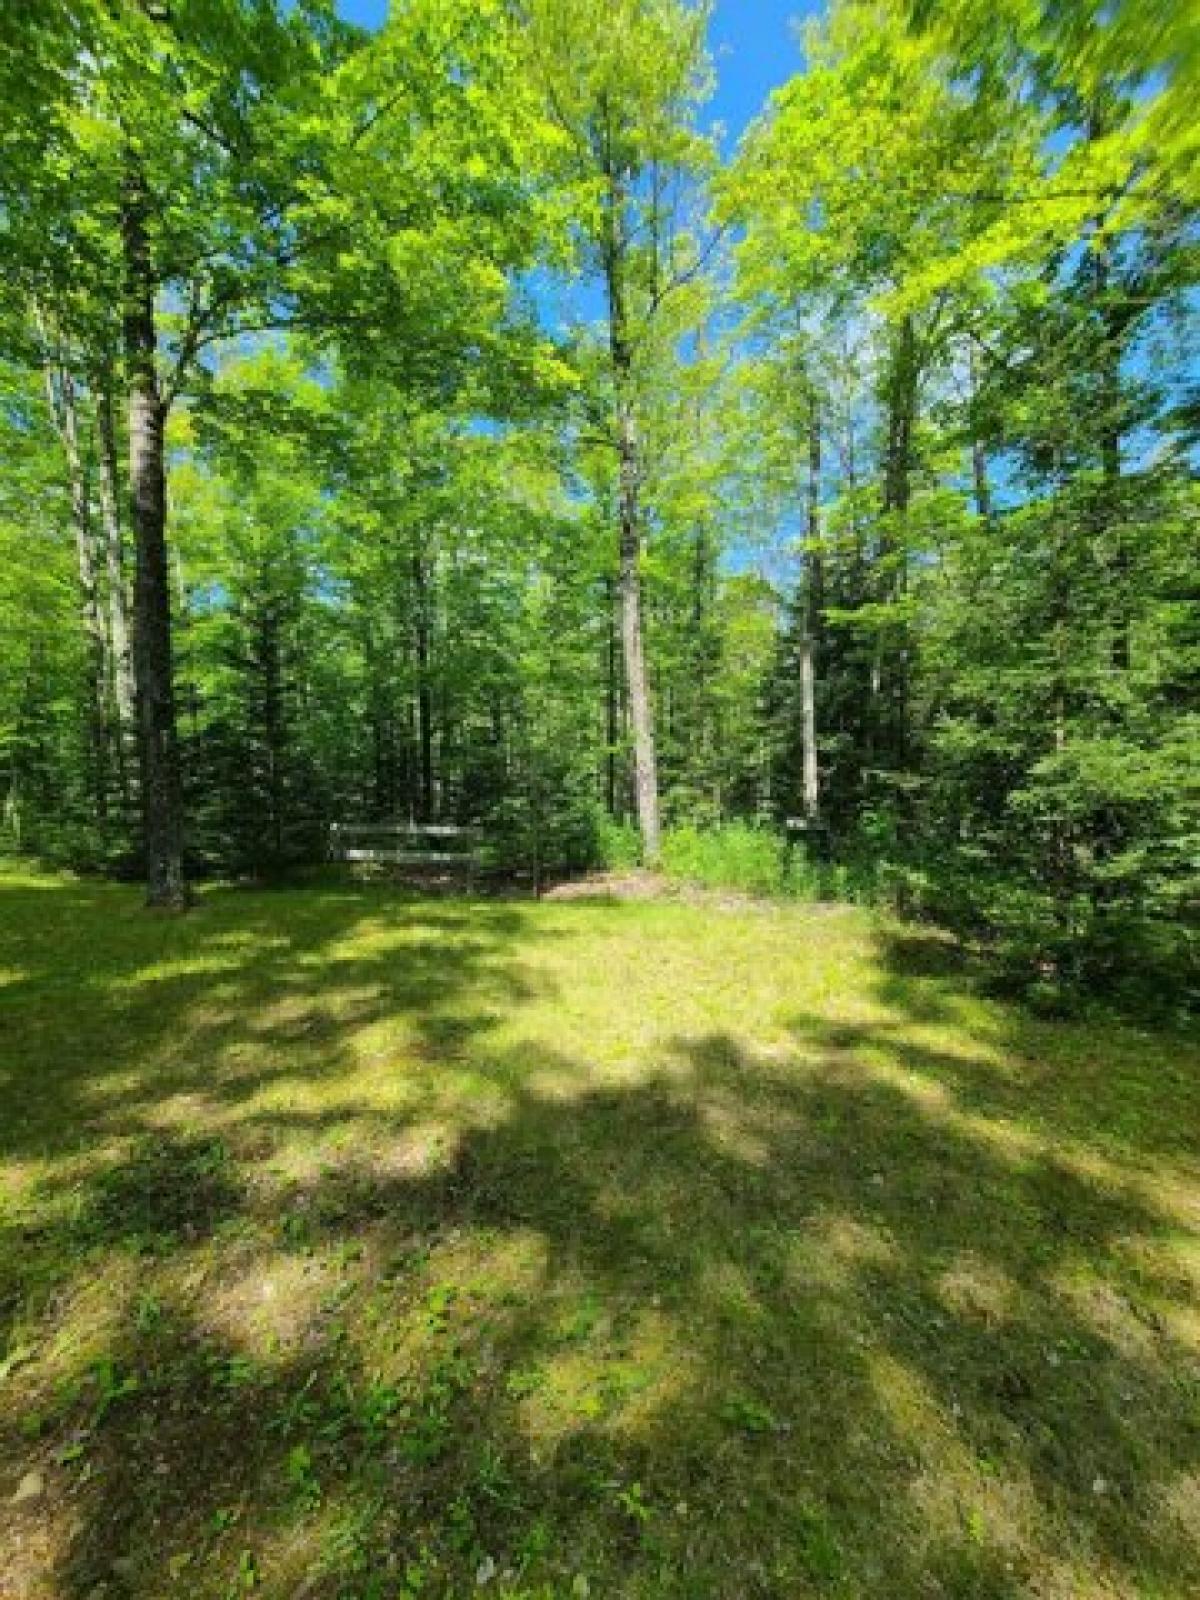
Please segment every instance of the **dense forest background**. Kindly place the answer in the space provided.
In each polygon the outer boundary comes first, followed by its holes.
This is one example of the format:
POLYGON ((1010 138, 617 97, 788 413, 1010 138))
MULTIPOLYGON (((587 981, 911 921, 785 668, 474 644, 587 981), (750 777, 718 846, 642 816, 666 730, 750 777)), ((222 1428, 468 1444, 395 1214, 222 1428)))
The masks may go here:
POLYGON ((1005 969, 1046 999, 1088 987, 1181 1009, 1194 971, 1200 862, 1200 611, 1194 326, 1200 29, 1194 4, 1092 0, 837 0, 805 36, 805 70, 775 93, 728 161, 703 112, 712 84, 704 10, 676 1, 516 0, 397 0, 377 33, 343 22, 329 0, 35 0, 0 15, 0 805, 4 847, 83 869, 146 875, 151 902, 179 906, 199 875, 279 876, 322 860, 331 821, 476 823, 499 867, 538 877, 640 859, 764 889, 880 896, 988 941, 1005 969))

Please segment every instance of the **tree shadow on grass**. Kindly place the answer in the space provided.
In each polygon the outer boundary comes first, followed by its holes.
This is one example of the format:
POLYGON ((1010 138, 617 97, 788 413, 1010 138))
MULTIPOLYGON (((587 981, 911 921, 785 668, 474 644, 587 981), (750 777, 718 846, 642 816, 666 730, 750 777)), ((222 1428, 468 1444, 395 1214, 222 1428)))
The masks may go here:
POLYGON ((374 1023, 403 1020, 406 1046, 436 1054, 489 1028, 497 1011, 526 996, 529 982, 515 967, 518 948, 536 938, 517 906, 429 901, 372 889, 284 897, 228 891, 206 895, 192 915, 172 922, 146 916, 136 897, 105 886, 67 883, 53 889, 19 889, 0 881, 0 969, 11 975, 0 991, 0 1040, 5 1044, 5 1116, 0 1127, 0 1156, 48 1161, 156 1129, 155 1116, 175 1097, 193 1096, 235 1109, 275 1081, 334 1079, 350 1064, 344 1041, 374 1023))
MULTIPOLYGON (((165 1082, 199 1095, 202 1064, 266 1035, 298 1053, 289 1071, 348 1074, 351 1099, 264 1104, 236 1081, 202 1099, 222 1132, 170 1128, 96 1165, 65 1212, 48 1209, 23 1249, 71 1268, 27 1323, 32 1355, 11 1374, 0 1459, 37 1462, 51 1507, 1 1507, 29 1594, 138 1600, 165 1594, 341 1597, 446 1596, 804 1597, 1186 1596, 1199 1557, 1200 1391, 1195 1368, 1194 1287, 1174 1249, 1197 1243, 1180 1191, 1147 1180, 1150 1154, 1176 1151, 1157 1129, 1144 1152, 1087 1138, 1082 1107, 1050 1098, 1024 1119, 1000 1033, 1026 1024, 997 1010, 973 1014, 973 1048, 957 993, 943 973, 883 970, 874 1017, 798 1016, 790 1049, 718 1031, 680 1037, 646 1056, 618 1087, 539 1042, 492 1047, 488 1017, 533 981, 518 962, 527 928, 439 906, 451 920, 418 935, 402 972, 386 931, 376 952, 354 907, 269 945, 266 970, 235 974, 237 1015, 201 1020, 186 978, 154 1051, 188 1018, 192 1078, 168 1055, 165 1082), (403 1105, 373 1098, 348 1035, 399 1014, 427 1080, 403 1105), (485 1116, 440 1098, 440 1079, 468 1053, 485 1116), (307 1005, 329 964, 327 1028, 308 1049, 307 1005), (296 1142, 317 1142, 327 1159, 299 1171, 283 1159, 296 1142), (424 940, 466 946, 441 980, 424 940)), ((148 1130, 137 1098, 107 1101, 92 1131, 148 1130)), ((134 1089, 150 1097, 164 1067, 154 1055, 134 1089)))
MULTIPOLYGON (((888 1015, 865 1025, 846 1045, 873 1045, 903 1056, 905 1038, 915 1025, 949 1023, 972 1037, 978 1047, 961 1058, 936 1061, 934 1076, 951 1088, 964 1110, 1011 1118, 1059 1139, 1067 1135, 1112 1152, 1150 1160, 1163 1156, 1188 1164, 1192 1179, 1200 1184, 1200 1036, 1136 1026, 1113 1015, 1081 1021, 1045 1019, 1020 1006, 986 999, 987 970, 939 931, 882 924, 875 939, 881 968, 874 995, 888 1015)), ((800 1028, 819 1043, 828 1027, 828 1018, 799 1018, 800 1028)))
MULTIPOLYGON (((241 1560, 266 1594, 385 1595, 410 1566, 432 1594, 464 1595, 492 1571, 515 1592, 569 1594, 580 1575, 603 1595, 974 1595, 1184 1592, 1197 1550, 1170 1496, 1200 1465, 1200 1428, 1173 1337, 1072 1294, 1075 1275, 1172 1226, 1138 1198, 1053 1167, 1030 1167, 947 1127, 893 1087, 854 1077, 838 1059, 796 1077, 718 1036, 681 1042, 670 1083, 516 1100, 502 1125, 468 1132, 443 1168, 402 1178, 350 1159, 306 1192, 305 1228, 273 1243, 249 1215, 224 1242, 222 1277, 307 1282, 304 1312, 274 1347, 246 1316, 161 1294, 163 1326, 126 1318, 105 1357, 140 1386, 112 1403, 87 1436, 92 1476, 74 1489, 78 1529, 57 1571, 62 1593, 159 1594, 174 1559, 186 1593, 222 1593, 196 1562, 235 1577, 241 1560)), ((569 1082, 572 1063, 541 1059, 539 1068, 569 1082)), ((187 1282, 176 1257, 165 1280, 187 1282)))

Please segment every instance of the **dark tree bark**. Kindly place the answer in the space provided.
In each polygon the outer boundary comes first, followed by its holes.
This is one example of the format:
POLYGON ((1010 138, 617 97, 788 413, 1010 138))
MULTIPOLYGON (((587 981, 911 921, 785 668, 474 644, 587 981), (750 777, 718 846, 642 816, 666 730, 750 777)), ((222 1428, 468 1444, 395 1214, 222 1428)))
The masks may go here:
POLYGON ((279 614, 274 600, 269 598, 260 611, 258 622, 258 663, 262 681, 262 707, 271 849, 275 866, 281 865, 284 853, 285 817, 285 782, 287 733, 279 614))
MULTIPOLYGON (((884 594, 893 603, 902 600, 907 590, 907 557, 902 543, 896 540, 887 522, 903 520, 910 506, 913 463, 913 447, 920 369, 915 322, 910 314, 902 318, 894 338, 886 385, 887 430, 884 463, 883 504, 886 531, 879 554, 885 565, 884 594)), ((881 641, 872 685, 881 701, 881 745, 898 767, 907 760, 908 733, 909 665, 906 632, 902 627, 897 648, 885 653, 881 641)))
POLYGON ((165 410, 158 377, 154 274, 147 230, 149 200, 143 176, 131 158, 123 191, 121 219, 125 277, 124 333, 128 388, 129 490, 135 553, 134 656, 147 905, 172 910, 185 909, 189 898, 185 874, 182 781, 174 695, 170 591, 166 543, 165 410))
POLYGON ((417 716, 419 749, 420 821, 427 822, 433 821, 435 806, 435 783, 433 729, 433 700, 430 674, 431 642, 429 595, 429 576, 424 553, 419 549, 413 553, 411 564, 413 591, 413 614, 417 680, 417 716))
MULTIPOLYGON (((1121 366, 1132 327, 1138 316, 1137 300, 1114 291, 1114 260, 1111 240, 1103 238, 1094 242, 1085 270, 1099 332, 1094 369, 1097 378, 1099 451, 1103 484, 1097 519, 1109 545, 1112 626, 1111 665, 1116 672, 1127 673, 1131 664, 1131 622, 1129 594, 1130 554, 1122 526, 1122 440, 1124 428, 1123 388, 1121 366)), ((1086 134, 1089 142, 1104 139, 1115 126, 1116 108, 1112 97, 1100 91, 1089 107, 1086 134)), ((1098 230, 1104 218, 1095 218, 1098 230)))
POLYGON ((1128 672, 1131 665, 1131 627, 1128 589, 1130 578, 1129 551, 1123 528, 1122 479, 1123 391, 1121 367, 1130 321, 1113 294, 1111 253, 1107 245, 1096 251, 1092 274, 1100 331, 1098 352, 1100 457, 1103 482, 1101 520, 1109 534, 1113 625, 1111 660, 1115 672, 1128 672))
POLYGON ((884 512, 905 513, 911 498, 912 442, 915 421, 918 362, 915 324, 911 315, 905 315, 899 324, 892 349, 887 384, 887 437, 885 459, 884 512))
MULTIPOLYGON (((366 713, 370 734, 370 812, 375 820, 393 820, 401 800, 397 751, 399 736, 387 679, 389 652, 377 637, 369 621, 364 621, 362 643, 366 680, 366 713)), ((404 738, 403 802, 412 817, 412 789, 408 767, 409 741, 404 738)))

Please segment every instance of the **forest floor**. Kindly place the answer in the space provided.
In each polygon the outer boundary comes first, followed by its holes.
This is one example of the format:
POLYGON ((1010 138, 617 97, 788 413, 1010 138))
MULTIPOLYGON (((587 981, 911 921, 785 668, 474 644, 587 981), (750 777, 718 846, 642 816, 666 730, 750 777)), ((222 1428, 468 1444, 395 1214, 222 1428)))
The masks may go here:
POLYGON ((0 1593, 4 1600, 269 1597, 783 1600, 806 1596, 1184 1600, 1200 1591, 1200 1049, 1183 1038, 1031 1017, 983 996, 947 942, 861 911, 643 901, 412 901, 385 889, 210 890, 185 920, 146 915, 132 890, 10 870, 0 873, 0 1593))

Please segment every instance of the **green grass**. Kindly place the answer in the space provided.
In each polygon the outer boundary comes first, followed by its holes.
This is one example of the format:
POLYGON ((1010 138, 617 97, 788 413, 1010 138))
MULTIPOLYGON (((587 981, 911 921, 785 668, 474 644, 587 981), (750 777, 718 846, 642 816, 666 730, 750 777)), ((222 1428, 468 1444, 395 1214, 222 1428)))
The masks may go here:
POLYGON ((207 893, 186 920, 150 917, 126 889, 11 872, 0 881, 0 1596, 15 1597, 471 1597, 962 1597, 1061 1600, 1195 1596, 1200 1565, 1200 1051, 1180 1037, 1037 1020, 982 997, 947 944, 854 908, 412 901, 382 889, 207 893))

